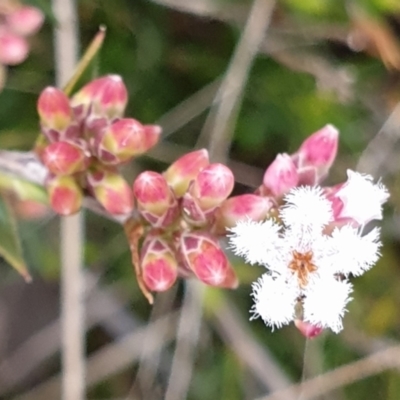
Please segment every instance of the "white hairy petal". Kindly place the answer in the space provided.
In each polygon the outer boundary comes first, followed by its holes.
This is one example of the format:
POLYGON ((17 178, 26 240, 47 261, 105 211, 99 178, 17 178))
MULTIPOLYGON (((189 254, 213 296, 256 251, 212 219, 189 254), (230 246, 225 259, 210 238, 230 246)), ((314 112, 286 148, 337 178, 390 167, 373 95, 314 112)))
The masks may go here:
POLYGON ((343 327, 342 319, 346 311, 346 305, 351 299, 349 296, 352 291, 352 285, 346 281, 338 281, 332 277, 328 278, 324 278, 314 282, 308 286, 305 292, 305 297, 303 301, 304 315, 304 320, 316 326, 324 328, 330 328, 333 332, 337 333, 341 331, 343 327))

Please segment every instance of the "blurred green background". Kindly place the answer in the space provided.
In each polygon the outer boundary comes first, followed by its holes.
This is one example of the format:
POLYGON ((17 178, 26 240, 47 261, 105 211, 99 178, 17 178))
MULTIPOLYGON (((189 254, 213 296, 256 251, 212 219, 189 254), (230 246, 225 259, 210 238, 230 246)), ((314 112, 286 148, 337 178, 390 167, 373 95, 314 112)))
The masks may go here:
MULTIPOLYGON (((279 152, 293 152, 309 134, 330 122, 341 131, 339 155, 326 184, 345 181, 347 168, 356 168, 359 158, 393 111, 400 97, 400 2, 396 0, 281 0, 276 3, 269 28, 245 82, 242 101, 232 128, 232 139, 224 143, 239 177, 234 193, 252 192, 262 177, 262 173, 279 152), (249 176, 241 169, 244 165, 253 167, 249 176)), ((94 77, 109 73, 120 74, 128 87, 130 98, 126 114, 145 123, 159 122, 166 132, 158 147, 126 168, 125 173, 131 178, 144 169, 162 170, 181 154, 206 143, 199 138, 221 79, 229 68, 252 3, 246 0, 79 0, 78 5, 81 49, 86 49, 101 23, 107 26, 107 36, 102 50, 82 79, 82 83, 94 77)), ((400 340, 400 319, 399 228, 397 212, 399 168, 397 142, 395 138, 384 161, 371 166, 389 187, 392 196, 383 223, 384 246, 379 264, 363 276, 353 280, 355 288, 344 323, 344 331, 338 335, 328 332, 308 343, 292 325, 272 333, 260 320, 249 323, 250 285, 262 272, 261 268, 249 267, 234 259, 242 285, 234 292, 205 288, 203 314, 198 345, 194 352, 193 369, 187 395, 189 400, 218 399, 225 400, 254 399, 302 378, 310 378, 359 359, 400 340)), ((159 298, 153 311, 138 289, 130 263, 130 254, 120 226, 96 215, 86 213, 85 259, 92 283, 87 292, 89 328, 87 334, 87 351, 89 359, 89 399, 162 399, 166 390, 174 347, 175 321, 172 333, 163 332, 165 343, 159 354, 129 356, 129 346, 118 349, 118 344, 154 317, 179 310, 182 303, 183 282, 159 298), (111 353, 102 361, 109 366, 104 376, 96 370, 96 356, 106 349, 111 353), (109 315, 96 319, 97 312, 111 306, 109 315)), ((58 373, 60 366, 57 332, 47 332, 51 340, 21 349, 33 336, 49 327, 58 317, 59 246, 57 217, 47 216, 37 221, 21 221, 20 226, 25 255, 34 278, 34 284, 25 285, 17 274, 2 262, 0 272, 0 398, 10 399, 22 394, 33 400, 46 398, 32 389, 58 373)), ((30 1, 46 13, 46 26, 31 40, 32 52, 24 64, 9 69, 5 88, 0 95, 0 148, 30 150, 39 132, 35 104, 42 88, 54 84, 53 29, 55 22, 48 0, 30 1)), ((398 400, 400 396, 400 378, 398 370, 381 372, 315 398, 328 400, 379 399, 398 400)), ((400 134, 400 119, 395 119, 393 130, 400 134)), ((145 337, 139 337, 140 347, 146 348, 145 337)))

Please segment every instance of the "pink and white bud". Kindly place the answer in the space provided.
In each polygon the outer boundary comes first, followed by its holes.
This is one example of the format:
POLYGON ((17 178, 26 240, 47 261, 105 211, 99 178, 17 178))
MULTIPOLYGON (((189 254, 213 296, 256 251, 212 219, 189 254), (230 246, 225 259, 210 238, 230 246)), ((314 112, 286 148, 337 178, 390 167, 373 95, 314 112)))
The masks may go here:
POLYGON ((209 165, 209 159, 208 152, 205 148, 200 150, 194 151, 184 155, 174 162, 164 173, 165 178, 177 197, 182 197, 187 190, 191 181, 197 176, 202 169, 209 165))
POLYGON ((235 289, 238 285, 238 280, 235 273, 226 256, 220 247, 216 238, 205 232, 198 231, 196 232, 185 232, 180 235, 179 240, 179 249, 181 257, 187 268, 193 271, 197 278, 208 285, 213 286, 235 289))
POLYGON ((29 51, 29 47, 27 41, 23 38, 15 34, 4 31, 0 33, 0 63, 7 65, 16 65, 21 63, 27 58, 29 51))
POLYGON ((232 197, 224 201, 221 206, 216 212, 216 224, 218 228, 218 232, 224 232, 226 228, 234 227, 239 221, 250 219, 253 221, 262 221, 268 216, 270 211, 274 204, 269 197, 264 197, 253 194, 246 194, 232 197))
POLYGON ((267 169, 264 175, 263 180, 263 185, 270 191, 272 195, 279 198, 281 197, 297 185, 299 181, 299 177, 297 172, 297 168, 291 158, 288 154, 278 154, 275 159, 267 169))
POLYGON ((46 182, 46 186, 49 196, 51 206, 56 213, 65 216, 71 215, 79 211, 82 205, 83 198, 83 194, 81 189, 74 178, 71 176, 50 176, 46 182))
POLYGON ((310 339, 314 338, 318 336, 323 332, 323 328, 311 324, 311 323, 297 319, 295 319, 294 322, 296 327, 306 338, 310 339))
POLYGON ((8 28, 14 33, 18 35, 25 36, 33 35, 35 33, 40 29, 43 24, 44 20, 44 15, 38 8, 30 6, 23 6, 10 13, 6 15, 6 23, 8 28))
POLYGON ((112 124, 98 136, 99 140, 95 140, 95 151, 97 156, 101 162, 107 165, 117 165, 128 161, 133 157, 141 155, 147 151, 157 142, 161 130, 152 128, 154 126, 144 126, 137 120, 130 118, 125 118, 117 121, 112 124))
POLYGON ((140 259, 140 264, 143 280, 146 286, 150 291, 161 292, 168 290, 176 281, 178 274, 178 264, 173 250, 166 240, 160 236, 148 234, 143 244, 140 259))
POLYGON ((146 171, 138 175, 133 185, 133 192, 137 202, 138 209, 142 216, 154 227, 165 227, 173 223, 179 214, 179 206, 174 194, 163 176, 158 173, 150 171, 146 171))
POLYGON ((60 90, 54 87, 46 87, 41 93, 38 99, 37 106, 37 110, 40 117, 43 132, 48 139, 52 142, 60 140, 60 139, 63 134, 69 127, 72 122, 72 110, 70 106, 68 97, 60 90))
POLYGON ((324 127, 313 134, 304 141, 297 152, 291 157, 297 168, 299 177, 299 185, 314 185, 320 183, 326 176, 336 157, 338 146, 338 141, 339 131, 332 125, 329 124, 324 127))
POLYGON ((302 165, 311 165, 317 167, 322 167, 327 170, 331 167, 337 155, 339 131, 332 125, 328 124, 310 136, 303 142, 298 151, 299 154, 302 161, 302 165))
POLYGON ((188 193, 196 199, 199 206, 204 212, 210 212, 220 205, 229 195, 232 191, 234 186, 234 176, 231 170, 223 164, 215 163, 216 164, 211 164, 204 168, 196 177, 189 188, 188 193))
POLYGON ((121 175, 116 170, 102 168, 98 166, 87 171, 87 180, 88 186, 93 195, 109 214, 113 215, 129 215, 133 210, 133 196, 132 191, 129 185, 121 175))
POLYGON ((71 98, 71 105, 74 109, 75 114, 79 119, 84 118, 90 114, 91 117, 100 117, 112 120, 122 116, 126 107, 128 99, 128 93, 124 83, 121 77, 117 75, 109 75, 93 80, 86 85, 71 98))
POLYGON ((372 176, 359 173, 351 170, 347 170, 348 180, 344 183, 337 185, 332 188, 328 188, 325 192, 332 205, 334 214, 334 223, 352 223, 353 226, 361 226, 365 225, 372 220, 382 220, 382 209, 383 205, 390 196, 388 190, 381 182, 374 184, 372 176))
POLYGON ((52 143, 46 147, 41 155, 41 159, 43 163, 48 169, 52 173, 56 175, 71 175, 75 173, 84 171, 88 166, 90 154, 87 154, 81 145, 61 141, 52 143))

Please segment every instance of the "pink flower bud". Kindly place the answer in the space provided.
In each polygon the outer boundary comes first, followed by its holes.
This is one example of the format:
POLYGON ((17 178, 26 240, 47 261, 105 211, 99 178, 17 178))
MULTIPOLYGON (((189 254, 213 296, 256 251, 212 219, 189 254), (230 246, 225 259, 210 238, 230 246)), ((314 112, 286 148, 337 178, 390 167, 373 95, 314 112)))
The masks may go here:
POLYGON ((183 194, 187 191, 189 184, 199 173, 202 169, 209 165, 209 159, 207 149, 202 149, 184 155, 174 162, 164 173, 164 175, 168 183, 172 188, 178 198, 183 196, 183 194))
POLYGON ((144 127, 139 121, 131 118, 125 118, 117 121, 112 124, 103 133, 99 135, 100 139, 95 145, 95 151, 98 157, 104 164, 115 165, 129 161, 132 157, 140 155, 144 153, 157 142, 161 130, 157 129, 149 128, 149 126, 144 127))
POLYGON ((21 63, 27 58, 29 50, 29 46, 25 39, 19 36, 12 33, 4 32, 0 32, 0 63, 7 65, 16 65, 21 63))
POLYGON ((55 141, 59 140, 62 133, 68 128, 72 121, 72 111, 67 97, 63 92, 56 88, 52 87, 48 87, 42 91, 37 102, 37 110, 39 114, 43 130, 43 132, 50 141, 55 141))
POLYGON ((130 187, 123 177, 118 172, 111 169, 107 169, 97 166, 89 170, 87 174, 87 181, 90 189, 94 196, 104 208, 109 213, 113 215, 126 215, 131 213, 133 209, 133 195, 130 187))
POLYGON ((82 191, 75 179, 71 176, 57 176, 53 177, 49 177, 46 183, 46 185, 50 200, 50 204, 54 211, 61 215, 65 216, 73 214, 79 211, 81 207, 83 199, 82 191))
POLYGON ((134 197, 136 197, 138 209, 142 216, 154 227, 165 227, 171 224, 177 217, 179 213, 179 209, 177 201, 174 194, 168 185, 164 177, 158 173, 150 171, 146 171, 140 174, 139 174, 134 183, 133 188, 134 197))
POLYGON ((84 149, 76 144, 65 142, 54 142, 45 148, 42 154, 42 161, 51 173, 58 175, 71 175, 78 172, 84 171, 88 165, 88 157, 85 153, 84 149))
POLYGON ((77 116, 82 118, 86 117, 88 113, 93 116, 98 117, 104 117, 110 120, 120 117, 123 115, 128 99, 128 94, 124 83, 121 77, 117 75, 108 75, 91 81, 72 97, 71 104, 77 116))
POLYGON ((223 202, 229 195, 232 191, 234 186, 234 176, 230 169, 223 164, 215 163, 216 164, 211 164, 204 168, 197 176, 189 188, 189 192, 197 201, 201 209, 206 212, 213 210, 223 202))
POLYGON ((187 268, 192 270, 199 280, 211 286, 230 288, 236 288, 239 284, 235 273, 226 256, 220 247, 217 240, 212 236, 204 232, 196 231, 198 232, 186 232, 182 233, 179 239, 179 248, 181 257, 187 268))
POLYGON ((253 194, 245 194, 232 197, 224 201, 219 209, 217 210, 216 215, 217 226, 219 227, 218 232, 223 231, 227 228, 234 227, 238 222, 249 218, 254 221, 260 221, 265 219, 268 215, 273 203, 269 197, 263 197, 253 194))
POLYGON ((298 184, 299 179, 296 167, 292 160, 290 156, 286 154, 278 154, 274 161, 272 163, 267 169, 264 175, 263 180, 263 185, 271 192, 273 196, 277 197, 281 197, 298 184))
POLYGON ((30 6, 24 6, 19 8, 15 12, 9 13, 6 17, 6 22, 8 27, 15 33, 22 36, 27 36, 31 35, 35 33, 39 30, 42 25, 44 21, 44 15, 38 8, 30 6))
POLYGON ((178 274, 178 265, 172 249, 165 239, 159 236, 149 234, 144 241, 141 252, 140 263, 143 281, 148 289, 152 291, 160 292, 168 290, 176 281, 178 274))
POLYGON ((339 131, 332 125, 328 124, 310 136, 303 142, 298 151, 302 160, 302 164, 315 166, 316 167, 323 167, 328 170, 333 163, 336 157, 338 146, 338 139, 339 131))
POLYGON ((23 200, 17 199, 14 205, 15 211, 17 216, 22 219, 26 220, 30 220, 41 219, 49 215, 50 209, 48 205, 34 200, 27 199, 23 200))
POLYGON ((318 336, 323 332, 323 328, 313 325, 308 322, 297 319, 296 318, 294 322, 296 327, 306 338, 314 338, 318 336))

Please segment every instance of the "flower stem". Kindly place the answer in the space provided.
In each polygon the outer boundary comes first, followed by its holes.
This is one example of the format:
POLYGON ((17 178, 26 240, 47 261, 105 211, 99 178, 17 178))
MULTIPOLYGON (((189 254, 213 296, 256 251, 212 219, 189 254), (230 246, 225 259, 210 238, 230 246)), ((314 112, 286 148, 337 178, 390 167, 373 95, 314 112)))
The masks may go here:
MULTIPOLYGON (((83 400, 85 396, 85 366, 84 343, 85 330, 84 325, 84 315, 83 294, 84 284, 82 270, 83 236, 83 216, 81 212, 73 216, 62 218, 60 234, 61 244, 61 312, 62 334, 62 392, 61 399, 66 400, 83 400)), ((78 32, 76 6, 74 0, 53 0, 53 11, 58 23, 54 32, 54 36, 56 75, 56 83, 60 88, 69 80, 71 71, 74 71, 77 62, 78 46, 78 32)))

